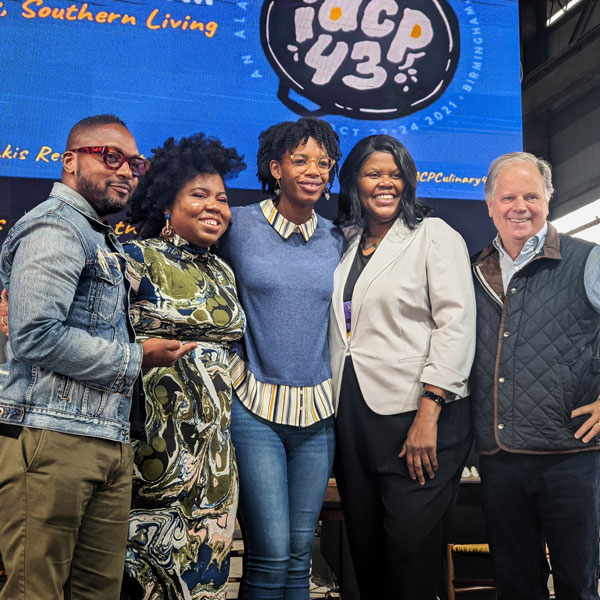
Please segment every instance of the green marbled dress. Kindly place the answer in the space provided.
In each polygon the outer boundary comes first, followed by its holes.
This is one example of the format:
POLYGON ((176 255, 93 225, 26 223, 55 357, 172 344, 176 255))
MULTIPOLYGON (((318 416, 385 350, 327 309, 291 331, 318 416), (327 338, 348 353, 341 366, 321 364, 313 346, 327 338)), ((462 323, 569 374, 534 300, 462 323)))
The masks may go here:
POLYGON ((151 368, 144 373, 146 440, 134 440, 135 460, 132 501, 125 571, 142 587, 144 600, 226 600, 229 559, 238 500, 238 478, 230 432, 231 385, 228 368, 228 347, 230 342, 241 337, 245 327, 245 317, 238 300, 233 273, 227 264, 209 252, 196 248, 177 236, 171 244, 159 238, 125 244, 132 277, 132 322, 139 339, 158 337, 197 342, 198 348, 169 368, 151 368), (218 404, 212 399, 196 366, 201 359, 218 393, 218 404))

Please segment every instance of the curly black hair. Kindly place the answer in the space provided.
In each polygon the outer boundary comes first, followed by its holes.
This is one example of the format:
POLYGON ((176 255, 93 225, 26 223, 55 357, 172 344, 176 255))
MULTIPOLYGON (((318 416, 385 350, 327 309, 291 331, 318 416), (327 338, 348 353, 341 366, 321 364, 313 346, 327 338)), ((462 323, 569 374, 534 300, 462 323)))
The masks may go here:
POLYGON ((198 133, 192 136, 183 138, 177 143, 173 137, 166 140, 161 147, 152 149, 151 165, 147 173, 140 178, 139 184, 129 202, 127 215, 130 221, 136 228, 140 237, 144 239, 157 236, 165 225, 164 212, 171 208, 177 194, 182 187, 199 174, 218 174, 225 180, 237 175, 247 166, 234 147, 225 148, 220 140, 198 133))
POLYGON ((329 176, 329 188, 332 184, 338 171, 341 155, 338 135, 326 121, 315 118, 302 118, 297 121, 288 121, 275 124, 259 134, 259 147, 257 157, 258 179, 261 184, 263 192, 273 194, 275 189, 276 179, 271 175, 270 162, 274 160, 280 161, 286 152, 293 152, 300 144, 304 144, 312 137, 318 144, 324 147, 329 157, 333 158, 336 162, 329 176))
POLYGON ((417 168, 411 155, 403 144, 391 136, 381 134, 367 137, 359 141, 349 153, 340 170, 340 188, 337 217, 334 223, 340 226, 354 224, 365 225, 365 216, 360 199, 360 195, 357 183, 357 176, 362 166, 373 153, 379 151, 388 153, 392 155, 401 174, 404 184, 404 188, 400 202, 400 211, 399 215, 410 229, 415 229, 419 222, 430 214, 431 208, 422 203, 416 196, 417 178, 417 168))

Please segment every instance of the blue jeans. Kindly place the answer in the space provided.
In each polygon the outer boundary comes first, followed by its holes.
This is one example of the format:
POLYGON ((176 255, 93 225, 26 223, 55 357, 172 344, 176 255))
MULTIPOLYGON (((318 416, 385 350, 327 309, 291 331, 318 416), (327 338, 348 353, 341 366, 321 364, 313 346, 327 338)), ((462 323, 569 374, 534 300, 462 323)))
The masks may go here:
POLYGON ((315 530, 333 461, 335 444, 332 418, 304 428, 277 424, 259 418, 246 408, 234 395, 233 399, 231 432, 235 448, 240 480, 240 500, 238 517, 243 531, 245 544, 244 571, 240 597, 244 600, 309 600, 309 576, 315 530))
POLYGON ((600 452, 592 451, 572 454, 548 455, 523 455, 501 452, 495 455, 481 457, 482 497, 491 548, 498 600, 546 600, 549 596, 547 587, 548 567, 545 555, 545 542, 550 553, 556 596, 557 600, 598 600, 599 517, 598 512, 598 500, 600 477, 600 452))

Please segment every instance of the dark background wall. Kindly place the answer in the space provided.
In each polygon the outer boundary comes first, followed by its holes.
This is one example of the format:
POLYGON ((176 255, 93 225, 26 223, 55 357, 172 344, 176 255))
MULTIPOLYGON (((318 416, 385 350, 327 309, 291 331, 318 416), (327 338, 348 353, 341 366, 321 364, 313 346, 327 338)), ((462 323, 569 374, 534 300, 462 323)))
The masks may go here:
POLYGON ((520 28, 521 36, 523 129, 525 149, 549 160, 553 166, 556 192, 551 207, 550 218, 556 218, 600 198, 600 2, 596 0, 583 0, 553 24, 546 26, 546 19, 567 4, 567 0, 520 0, 520 28))

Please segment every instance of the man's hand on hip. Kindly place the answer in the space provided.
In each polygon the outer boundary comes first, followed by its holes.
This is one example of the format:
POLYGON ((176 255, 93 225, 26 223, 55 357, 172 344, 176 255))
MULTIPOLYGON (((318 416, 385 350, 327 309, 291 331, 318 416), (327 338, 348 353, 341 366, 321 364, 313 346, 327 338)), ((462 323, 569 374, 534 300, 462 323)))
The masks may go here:
POLYGON ((571 418, 573 418, 587 414, 591 415, 573 436, 577 439, 582 439, 583 442, 587 443, 591 441, 596 435, 600 433, 600 396, 595 402, 579 407, 572 411, 571 418))
POLYGON ((190 353, 197 347, 197 343, 193 342, 183 343, 177 340, 157 338, 146 339, 142 344, 143 352, 142 367, 169 367, 186 354, 190 353))

